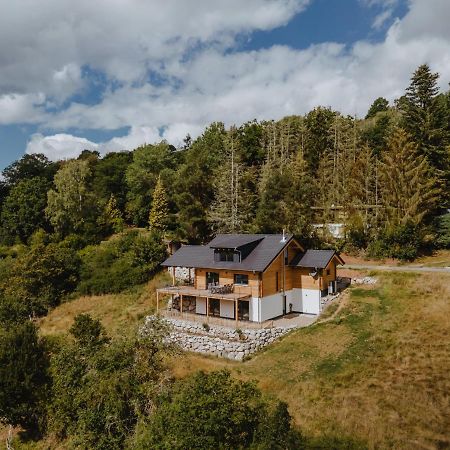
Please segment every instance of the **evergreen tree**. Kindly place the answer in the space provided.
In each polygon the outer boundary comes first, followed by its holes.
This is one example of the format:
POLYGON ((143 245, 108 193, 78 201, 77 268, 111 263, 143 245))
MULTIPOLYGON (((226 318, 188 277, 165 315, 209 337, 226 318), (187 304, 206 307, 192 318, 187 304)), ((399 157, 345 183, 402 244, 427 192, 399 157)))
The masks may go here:
POLYGON ((449 144, 448 123, 449 119, 446 113, 443 103, 438 96, 439 90, 437 83, 439 77, 439 73, 432 73, 428 65, 425 64, 418 67, 411 78, 411 82, 406 91, 405 99, 401 104, 403 115, 402 127, 410 134, 413 140, 418 146, 418 152, 426 157, 432 166, 447 175, 449 171, 449 164, 448 153, 445 147, 449 144))
POLYGON ((114 195, 115 194, 111 194, 108 203, 106 204, 103 216, 103 220, 106 226, 111 228, 113 232, 118 233, 123 231, 124 226, 124 222, 121 211, 118 209, 116 199, 114 195))
POLYGON ((249 220, 247 216, 248 208, 248 203, 246 204, 245 200, 249 200, 250 195, 246 195, 242 181, 245 167, 240 161, 239 150, 239 142, 237 138, 237 131, 233 126, 227 134, 225 141, 224 158, 223 162, 215 172, 214 181, 215 196, 208 213, 208 217, 214 230, 221 233, 234 232, 242 231, 249 220))
POLYGON ((164 233, 167 229, 168 224, 169 220, 169 213, 168 202, 166 192, 160 176, 159 175, 153 194, 152 205, 149 217, 149 224, 150 230, 157 232, 164 233))
POLYGON ((307 237, 311 231, 312 213, 311 207, 314 201, 314 187, 313 180, 309 173, 308 166, 303 156, 303 152, 300 150, 290 165, 288 175, 291 181, 291 187, 288 189, 286 199, 286 230, 298 236, 307 237))
POLYGON ((417 144, 411 141, 405 131, 397 129, 390 139, 388 149, 384 152, 380 169, 380 178, 382 197, 386 223, 393 226, 409 224, 418 225, 427 220, 435 210, 439 195, 438 182, 426 158, 420 154, 417 144))

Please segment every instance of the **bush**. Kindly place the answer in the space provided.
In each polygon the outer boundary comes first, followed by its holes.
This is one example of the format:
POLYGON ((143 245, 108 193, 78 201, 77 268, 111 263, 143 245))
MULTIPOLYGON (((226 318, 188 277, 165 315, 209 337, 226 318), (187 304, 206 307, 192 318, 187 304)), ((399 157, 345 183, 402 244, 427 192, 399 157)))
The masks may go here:
POLYGON ((379 258, 387 257, 396 258, 405 261, 412 261, 417 257, 421 248, 423 248, 425 236, 425 232, 421 227, 409 224, 389 228, 381 233, 368 247, 368 255, 379 258))
POLYGON ((127 233, 120 237, 103 243, 97 246, 88 246, 80 252, 82 261, 81 274, 81 281, 77 290, 82 294, 92 294, 96 295, 108 293, 116 293, 132 286, 146 282, 155 272, 166 255, 165 247, 162 241, 157 235, 133 231, 127 233))
POLYGON ((40 316, 45 314, 49 309, 58 305, 62 297, 74 290, 78 282, 79 268, 79 259, 77 253, 63 243, 58 244, 52 243, 48 245, 39 244, 33 247, 27 252, 14 259, 3 262, 1 269, 0 292, 1 296, 0 305, 0 321, 6 319, 11 312, 9 308, 14 307, 19 317, 26 318, 30 316, 40 316))
POLYGON ((161 321, 157 319, 148 324, 147 335, 127 340, 117 340, 109 339, 101 323, 87 315, 78 315, 70 331, 74 339, 62 344, 52 357, 51 370, 53 378, 52 399, 49 409, 49 429, 61 440, 69 439, 68 447, 92 449, 123 449, 126 441, 132 433, 139 417, 149 414, 154 404, 154 397, 167 377, 167 370, 162 358, 170 352, 170 344, 167 344, 167 329, 161 321))
POLYGON ((290 425, 290 417, 285 404, 281 403, 272 408, 262 398, 260 392, 253 383, 234 380, 226 370, 208 374, 200 372, 179 383, 174 390, 162 398, 156 412, 150 419, 150 423, 146 425, 141 424, 136 442, 133 448, 144 449, 150 448, 155 449, 236 449, 240 448, 269 449, 299 449, 299 438, 290 425))
POLYGON ((23 324, 14 326, 7 330, 3 329, 0 333, 0 418, 13 426, 20 426, 29 432, 35 433, 43 429, 48 386, 50 379, 48 373, 48 357, 43 344, 39 339, 36 327, 30 321, 23 324))

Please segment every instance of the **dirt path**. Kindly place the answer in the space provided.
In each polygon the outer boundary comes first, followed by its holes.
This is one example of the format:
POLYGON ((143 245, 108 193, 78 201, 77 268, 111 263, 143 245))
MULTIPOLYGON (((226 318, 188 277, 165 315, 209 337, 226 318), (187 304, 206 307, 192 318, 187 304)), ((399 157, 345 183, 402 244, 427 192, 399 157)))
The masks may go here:
POLYGON ((342 268, 346 269, 350 269, 359 270, 364 269, 384 271, 414 272, 425 273, 433 272, 436 273, 450 273, 450 267, 431 267, 409 266, 396 266, 382 265, 360 264, 347 264, 342 268))

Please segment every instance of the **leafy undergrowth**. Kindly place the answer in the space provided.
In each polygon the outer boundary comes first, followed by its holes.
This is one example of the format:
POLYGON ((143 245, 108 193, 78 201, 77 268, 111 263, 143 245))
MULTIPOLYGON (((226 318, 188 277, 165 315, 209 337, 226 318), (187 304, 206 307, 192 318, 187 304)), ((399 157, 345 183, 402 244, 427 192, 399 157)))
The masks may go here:
POLYGON ((227 367, 238 377, 256 379, 263 390, 286 401, 296 422, 307 436, 316 437, 321 436, 338 437, 348 442, 362 443, 369 448, 417 449, 422 448, 449 448, 450 439, 450 276, 439 274, 380 274, 378 285, 351 289, 349 299, 333 320, 291 333, 281 341, 247 362, 242 364, 191 354, 173 362, 177 376, 183 376, 190 371, 200 369, 210 370, 227 367))

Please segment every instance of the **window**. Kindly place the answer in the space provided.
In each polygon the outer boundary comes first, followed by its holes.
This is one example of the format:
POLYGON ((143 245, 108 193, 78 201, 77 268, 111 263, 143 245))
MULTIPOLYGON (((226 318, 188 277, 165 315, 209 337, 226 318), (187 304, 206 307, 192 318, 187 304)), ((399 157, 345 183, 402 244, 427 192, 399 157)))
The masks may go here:
POLYGON ((219 259, 220 261, 233 262, 234 260, 234 252, 232 251, 223 251, 219 252, 219 259))
POLYGON ((240 262, 241 258, 240 256, 240 252, 236 251, 232 249, 216 249, 214 252, 214 261, 219 262, 240 262))
POLYGON ((218 284, 219 282, 219 274, 214 272, 206 272, 206 284, 207 288, 210 284, 218 284))
POLYGON ((330 274, 330 269, 327 269, 326 271, 326 275, 329 276, 330 274))
POLYGON ((234 284, 241 285, 248 285, 248 275, 244 274, 235 274, 234 277, 234 284))
POLYGON ((277 271, 275 274, 276 281, 275 279, 276 285, 276 292, 280 291, 279 290, 279 274, 277 271))

